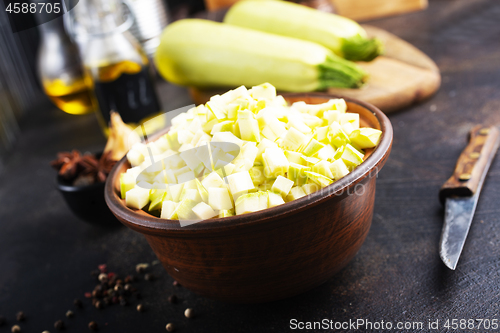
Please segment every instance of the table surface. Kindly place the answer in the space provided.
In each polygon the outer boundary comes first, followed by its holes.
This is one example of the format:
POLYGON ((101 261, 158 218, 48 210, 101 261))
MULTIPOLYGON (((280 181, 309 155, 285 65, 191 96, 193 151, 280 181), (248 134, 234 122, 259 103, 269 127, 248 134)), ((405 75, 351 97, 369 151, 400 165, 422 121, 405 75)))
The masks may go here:
MULTIPOLYGON (((105 262, 112 271, 122 275, 133 273, 136 263, 153 262, 156 258, 142 236, 124 227, 104 229, 85 224, 72 215, 55 186, 55 172, 48 165, 57 152, 70 150, 99 151, 105 142, 94 116, 70 116, 51 108, 30 114, 22 124, 22 134, 0 177, 0 314, 7 318, 9 325, 0 328, 0 332, 8 332, 15 321, 15 312, 23 310, 28 320, 20 324, 24 332, 54 331, 54 321, 64 319, 68 332, 88 332, 87 323, 95 319, 102 332, 163 332, 167 322, 173 322, 179 332, 244 332, 289 331, 292 318, 302 322, 329 320, 343 322, 364 319, 371 322, 423 322, 424 328, 407 330, 429 332, 428 322, 439 320, 438 332, 448 331, 444 326, 446 319, 499 319, 500 277, 500 158, 495 158, 485 183, 470 232, 456 271, 450 271, 439 261, 438 246, 443 218, 443 210, 437 198, 439 188, 451 174, 458 156, 466 144, 467 133, 475 123, 500 124, 500 26, 498 22, 500 3, 496 1, 466 0, 434 0, 426 11, 369 22, 395 34, 415 45, 434 59, 442 72, 443 84, 439 92, 430 100, 389 116, 395 129, 392 153, 378 180, 374 217, 370 232, 361 250, 348 266, 325 284, 304 294, 286 300, 260 305, 232 305, 203 298, 181 287, 172 286, 173 279, 158 265, 151 268, 158 280, 137 282, 147 311, 140 313, 132 306, 122 307, 118 305, 99 310, 90 306, 83 296, 84 292, 91 291, 95 283, 89 272, 105 262), (192 307, 198 316, 188 320, 182 315, 186 307, 192 307), (83 299, 86 305, 83 310, 74 309, 73 298, 83 299), (170 304, 166 298, 174 292, 179 298, 179 304, 170 304), (69 308, 75 310, 75 317, 69 320, 63 316, 69 308)), ((165 110, 171 110, 192 103, 185 89, 162 83, 160 89, 165 110)))

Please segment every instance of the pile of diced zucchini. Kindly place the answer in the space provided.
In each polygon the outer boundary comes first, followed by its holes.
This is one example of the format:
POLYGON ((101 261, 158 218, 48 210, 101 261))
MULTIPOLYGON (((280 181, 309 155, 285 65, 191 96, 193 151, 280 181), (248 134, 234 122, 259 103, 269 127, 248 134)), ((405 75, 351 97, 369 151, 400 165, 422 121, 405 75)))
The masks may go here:
POLYGON ((215 95, 204 105, 200 105, 171 119, 172 126, 169 132, 154 142, 135 144, 127 154, 131 167, 120 177, 121 195, 129 208, 143 209, 164 219, 196 220, 245 214, 277 206, 315 192, 343 177, 363 162, 364 149, 376 147, 382 132, 372 128, 360 128, 359 114, 347 112, 346 102, 342 99, 332 99, 325 103, 312 105, 300 101, 288 106, 284 98, 276 95, 276 88, 266 83, 247 90, 243 86, 220 95, 215 95))

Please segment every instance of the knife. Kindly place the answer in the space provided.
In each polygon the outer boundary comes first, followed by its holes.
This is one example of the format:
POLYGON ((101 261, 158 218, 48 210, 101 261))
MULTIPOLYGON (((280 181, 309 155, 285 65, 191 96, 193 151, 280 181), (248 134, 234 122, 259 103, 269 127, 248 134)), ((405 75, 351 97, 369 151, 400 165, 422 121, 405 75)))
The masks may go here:
POLYGON ((440 256, 445 265, 451 269, 455 270, 471 224, 482 186, 489 168, 499 147, 500 139, 499 130, 494 126, 485 126, 477 125, 471 130, 469 142, 467 146, 461 154, 458 160, 453 174, 442 187, 439 193, 440 202, 445 205, 445 218, 440 241, 440 256))

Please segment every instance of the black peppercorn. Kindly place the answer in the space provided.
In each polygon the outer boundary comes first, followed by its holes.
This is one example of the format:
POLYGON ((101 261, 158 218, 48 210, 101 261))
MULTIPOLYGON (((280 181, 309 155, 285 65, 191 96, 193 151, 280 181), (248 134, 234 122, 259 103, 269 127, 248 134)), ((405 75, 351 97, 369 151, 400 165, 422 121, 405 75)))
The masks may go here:
POLYGON ((20 326, 16 325, 14 325, 13 327, 12 325, 11 332, 13 333, 17 333, 21 332, 21 330, 20 326))
POLYGON ((129 304, 128 303, 126 299, 122 296, 120 296, 119 299, 119 303, 121 306, 125 306, 129 304))
POLYGON ((61 320, 57 320, 54 325, 55 328, 59 330, 63 330, 64 328, 64 322, 61 320))
POLYGON ((73 304, 79 308, 82 308, 83 306, 83 302, 82 304, 81 300, 77 299, 75 299, 73 303, 75 303, 73 304))
POLYGON ((96 301, 95 306, 95 308, 100 309, 102 309, 104 306, 103 302, 99 301, 96 301))
POLYGON ((91 321, 88 325, 89 329, 93 331, 97 331, 98 330, 98 326, 96 322, 95 321, 91 321))
POLYGON ((107 282, 108 278, 108 275, 105 273, 101 273, 98 277, 99 281, 103 282, 107 282))
POLYGON ((25 315, 23 311, 19 311, 16 315, 16 317, 17 321, 21 322, 25 320, 26 319, 25 315))
POLYGON ((169 332, 173 332, 175 329, 174 325, 172 323, 168 323, 166 326, 166 330, 169 332))
POLYGON ((177 303, 178 299, 176 295, 174 294, 168 297, 168 301, 173 304, 177 303))
POLYGON ((175 280, 173 282, 173 286, 180 287, 181 286, 179 282, 175 280))
POLYGON ((68 318, 72 318, 74 315, 73 311, 69 310, 66 312, 66 317, 68 318))
POLYGON ((136 308, 138 312, 142 312, 144 311, 144 307, 143 304, 138 304, 136 308))
POLYGON ((131 283, 135 281, 135 277, 132 275, 128 275, 124 280, 125 283, 127 284, 131 283))
POLYGON ((155 278, 156 277, 152 274, 148 273, 144 275, 146 276, 144 277, 146 281, 153 281, 155 278))

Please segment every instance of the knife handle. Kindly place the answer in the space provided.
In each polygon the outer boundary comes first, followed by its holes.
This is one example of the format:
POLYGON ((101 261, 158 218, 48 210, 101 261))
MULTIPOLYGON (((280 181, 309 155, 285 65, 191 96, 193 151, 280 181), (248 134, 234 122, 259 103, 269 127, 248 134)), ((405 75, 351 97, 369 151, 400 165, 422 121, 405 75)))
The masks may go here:
POLYGON ((453 174, 442 187, 439 193, 441 203, 444 204, 446 198, 453 196, 465 197, 474 195, 482 185, 490 165, 492 162, 499 145, 500 138, 499 131, 495 126, 488 126, 476 125, 471 131, 468 145, 461 154, 458 160, 453 174))

